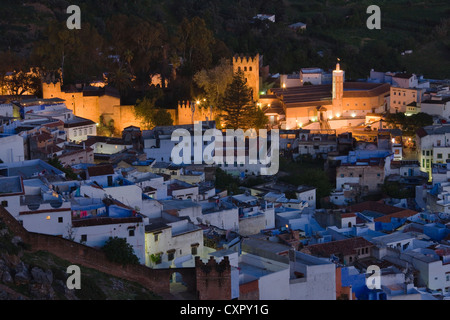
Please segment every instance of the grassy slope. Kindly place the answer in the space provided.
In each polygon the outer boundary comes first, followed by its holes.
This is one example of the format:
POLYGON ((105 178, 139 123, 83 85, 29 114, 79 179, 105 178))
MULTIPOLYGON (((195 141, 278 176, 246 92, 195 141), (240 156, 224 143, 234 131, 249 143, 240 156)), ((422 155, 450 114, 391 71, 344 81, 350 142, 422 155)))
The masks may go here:
MULTIPOLYGON (((114 277, 90 268, 80 267, 81 271, 81 290, 76 290, 75 293, 78 298, 82 300, 150 300, 161 299, 157 295, 136 283, 114 277)), ((47 252, 39 251, 41 252, 33 253, 26 252, 22 259, 27 264, 45 269, 51 269, 55 279, 59 279, 63 280, 67 276, 66 271, 70 263, 55 256, 47 252)))

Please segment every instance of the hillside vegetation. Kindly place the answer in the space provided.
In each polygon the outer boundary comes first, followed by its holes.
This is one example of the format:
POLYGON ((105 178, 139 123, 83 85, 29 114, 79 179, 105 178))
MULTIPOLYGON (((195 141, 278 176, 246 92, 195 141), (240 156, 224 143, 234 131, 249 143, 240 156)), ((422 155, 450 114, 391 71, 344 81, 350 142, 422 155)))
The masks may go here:
POLYGON ((83 82, 100 77, 106 71, 117 79, 115 86, 126 89, 132 77, 136 91, 146 92, 149 76, 157 73, 170 80, 171 93, 164 98, 166 106, 196 95, 199 91, 191 77, 200 70, 213 68, 224 57, 228 58, 237 53, 252 54, 261 53, 272 74, 298 72, 299 68, 316 66, 329 70, 339 57, 348 79, 366 78, 371 69, 383 71, 405 71, 423 74, 427 78, 450 78, 450 2, 443 0, 394 0, 390 1, 332 0, 323 1, 299 0, 138 0, 130 1, 108 0, 81 0, 77 1, 53 0, 32 1, 31 0, 3 2, 0 17, 0 54, 9 55, 0 65, 0 72, 26 64, 52 71, 63 66, 65 83, 83 82), (67 17, 66 9, 71 3, 81 7, 82 30, 69 30, 65 26, 67 17), (369 30, 366 26, 368 5, 377 4, 381 10, 381 30, 369 30), (252 19, 258 13, 275 14, 276 23, 252 19), (307 31, 295 32, 287 27, 296 22, 307 23, 307 31), (413 54, 401 55, 405 50, 413 50, 413 54))

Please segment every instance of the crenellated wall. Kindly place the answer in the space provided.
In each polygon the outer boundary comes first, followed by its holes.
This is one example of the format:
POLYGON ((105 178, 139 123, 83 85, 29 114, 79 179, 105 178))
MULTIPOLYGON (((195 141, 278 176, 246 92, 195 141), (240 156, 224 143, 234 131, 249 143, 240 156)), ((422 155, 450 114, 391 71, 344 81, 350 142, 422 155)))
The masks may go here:
POLYGON ((31 245, 31 250, 35 252, 41 250, 49 252, 76 265, 80 265, 96 269, 102 272, 131 281, 137 282, 165 298, 170 298, 170 280, 175 272, 180 273, 190 292, 197 296, 200 299, 210 299, 214 300, 223 299, 230 299, 231 295, 231 279, 230 265, 227 258, 218 263, 212 258, 204 265, 197 256, 195 268, 179 268, 157 269, 149 268, 143 265, 122 265, 109 261, 101 250, 84 245, 61 237, 37 233, 29 232, 5 209, 0 205, 0 218, 16 236, 20 236, 23 242, 31 245))
POLYGON ((231 269, 228 257, 227 255, 219 263, 211 256, 207 263, 203 263, 198 256, 196 257, 195 264, 198 296, 199 300, 231 300, 231 269))
POLYGON ((194 101, 179 101, 176 113, 177 113, 177 121, 173 124, 183 125, 188 124, 192 124, 199 121, 214 121, 218 113, 209 109, 211 108, 198 106, 194 101))

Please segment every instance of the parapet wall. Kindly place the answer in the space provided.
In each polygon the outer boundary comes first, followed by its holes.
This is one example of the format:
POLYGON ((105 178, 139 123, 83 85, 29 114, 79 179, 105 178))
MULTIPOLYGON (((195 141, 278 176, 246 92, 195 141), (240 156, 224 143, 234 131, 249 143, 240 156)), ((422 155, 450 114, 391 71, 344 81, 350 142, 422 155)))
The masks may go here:
POLYGON ((102 272, 131 281, 139 283, 155 293, 165 296, 170 293, 170 280, 174 272, 180 273, 188 287, 188 290, 195 294, 201 299, 222 299, 225 297, 231 298, 231 288, 230 267, 228 259, 225 259, 218 264, 213 260, 209 261, 206 268, 214 272, 205 272, 205 266, 200 261, 196 261, 196 268, 184 268, 152 269, 143 265, 127 265, 123 266, 109 261, 101 250, 84 245, 70 240, 55 236, 29 232, 5 209, 0 205, 0 217, 14 234, 21 237, 22 241, 30 245, 32 251, 47 251, 73 264, 93 268, 102 272))

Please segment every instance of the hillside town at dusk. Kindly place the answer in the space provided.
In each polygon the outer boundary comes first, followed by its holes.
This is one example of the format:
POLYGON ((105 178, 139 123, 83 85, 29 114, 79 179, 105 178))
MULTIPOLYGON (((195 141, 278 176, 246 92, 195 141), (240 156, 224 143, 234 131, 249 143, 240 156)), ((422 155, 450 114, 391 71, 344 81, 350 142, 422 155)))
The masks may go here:
MULTIPOLYGON (((1 4, 0 75, 0 300, 187 300, 191 301, 356 300, 450 300, 450 5, 444 1, 392 1, 369 9, 357 1, 252 1, 112 1, 47 1, 1 4)), ((266 304, 232 311, 230 304, 223 312, 267 315, 266 304)), ((186 308, 177 313, 194 315, 203 310, 186 308)))

